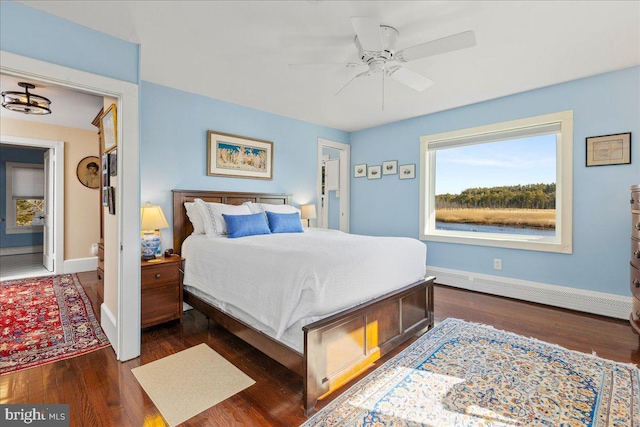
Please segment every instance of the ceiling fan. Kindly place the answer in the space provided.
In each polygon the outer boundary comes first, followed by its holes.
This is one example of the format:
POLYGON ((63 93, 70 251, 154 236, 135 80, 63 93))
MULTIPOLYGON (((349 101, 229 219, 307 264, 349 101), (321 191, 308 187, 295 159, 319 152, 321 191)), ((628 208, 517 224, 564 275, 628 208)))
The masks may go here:
POLYGON ((289 64, 290 68, 318 68, 326 66, 333 67, 353 68, 361 66, 368 66, 368 70, 358 74, 346 83, 335 95, 343 94, 346 88, 350 87, 355 80, 377 74, 382 74, 383 108, 384 110, 384 81, 387 76, 417 91, 423 91, 435 82, 426 77, 400 65, 414 60, 471 47, 476 45, 474 31, 467 31, 416 45, 399 51, 395 51, 395 46, 399 33, 395 28, 379 24, 378 19, 373 17, 350 17, 356 36, 354 40, 362 63, 289 64))

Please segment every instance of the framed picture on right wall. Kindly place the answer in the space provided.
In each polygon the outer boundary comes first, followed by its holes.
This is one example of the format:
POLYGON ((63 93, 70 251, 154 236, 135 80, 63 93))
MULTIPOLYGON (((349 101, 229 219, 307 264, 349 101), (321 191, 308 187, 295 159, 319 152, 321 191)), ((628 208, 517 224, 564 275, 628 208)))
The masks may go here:
POLYGON ((599 166, 608 165, 631 164, 631 132, 600 136, 586 138, 586 166, 599 166))
POLYGON ((407 164, 405 165, 400 165, 399 168, 399 179, 411 179, 415 178, 415 164, 407 164))

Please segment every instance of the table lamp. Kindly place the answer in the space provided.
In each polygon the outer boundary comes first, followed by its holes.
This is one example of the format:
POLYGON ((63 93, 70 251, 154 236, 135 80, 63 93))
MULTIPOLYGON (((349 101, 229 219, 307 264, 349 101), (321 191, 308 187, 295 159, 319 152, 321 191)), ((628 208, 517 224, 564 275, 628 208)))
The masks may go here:
POLYGON ((165 217, 160 206, 152 206, 148 201, 145 206, 141 207, 141 228, 142 232, 141 239, 141 255, 143 260, 148 260, 156 258, 156 253, 159 251, 161 242, 160 238, 159 229, 165 229, 169 227, 165 217))
POLYGON ((307 221, 307 227, 309 227, 309 220, 312 219, 316 219, 317 217, 315 204, 310 204, 308 205, 302 205, 301 208, 301 219, 306 219, 307 221))

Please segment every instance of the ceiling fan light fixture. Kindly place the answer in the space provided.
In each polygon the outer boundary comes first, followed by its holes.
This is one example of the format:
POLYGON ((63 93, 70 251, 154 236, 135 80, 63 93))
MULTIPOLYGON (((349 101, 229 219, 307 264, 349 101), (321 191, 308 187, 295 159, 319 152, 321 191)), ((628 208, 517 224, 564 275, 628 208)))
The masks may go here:
POLYGON ((18 86, 25 88, 25 92, 7 91, 1 93, 3 99, 2 104, 3 107, 9 110, 26 114, 39 115, 44 115, 51 114, 50 106, 51 102, 49 99, 29 92, 29 89, 34 89, 35 85, 25 82, 19 82, 18 86))

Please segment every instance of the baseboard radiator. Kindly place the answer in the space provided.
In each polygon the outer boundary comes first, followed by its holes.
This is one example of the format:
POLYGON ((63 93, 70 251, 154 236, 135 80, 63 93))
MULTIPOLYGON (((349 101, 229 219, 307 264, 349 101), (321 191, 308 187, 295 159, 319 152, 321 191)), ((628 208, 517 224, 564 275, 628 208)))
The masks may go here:
POLYGON ((536 282, 443 268, 427 266, 427 276, 436 276, 435 283, 479 292, 569 309, 626 320, 631 312, 631 297, 536 282))

